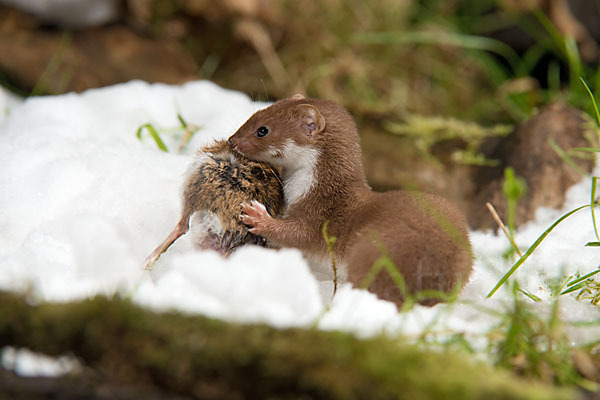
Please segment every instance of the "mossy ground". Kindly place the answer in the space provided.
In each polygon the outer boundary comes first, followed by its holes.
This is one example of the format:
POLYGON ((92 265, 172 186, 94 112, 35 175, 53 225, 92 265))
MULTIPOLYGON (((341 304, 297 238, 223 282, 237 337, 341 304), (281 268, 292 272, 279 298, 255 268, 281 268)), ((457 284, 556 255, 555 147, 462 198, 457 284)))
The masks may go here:
POLYGON ((458 352, 426 350, 398 339, 382 337, 360 340, 349 334, 305 329, 277 329, 262 325, 238 325, 196 316, 189 316, 173 313, 152 313, 123 300, 99 298, 75 303, 30 305, 23 296, 6 293, 0 293, 0 345, 22 347, 50 355, 73 354, 88 367, 101 372, 108 381, 137 383, 141 387, 154 387, 166 392, 198 398, 282 398, 363 399, 566 399, 574 396, 570 390, 537 384, 516 378, 508 373, 471 360, 458 352))

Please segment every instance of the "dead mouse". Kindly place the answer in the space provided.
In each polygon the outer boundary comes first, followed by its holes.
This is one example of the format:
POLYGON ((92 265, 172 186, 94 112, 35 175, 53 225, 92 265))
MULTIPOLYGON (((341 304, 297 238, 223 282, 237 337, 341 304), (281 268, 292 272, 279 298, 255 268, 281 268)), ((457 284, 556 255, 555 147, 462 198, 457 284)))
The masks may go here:
POLYGON ((145 260, 144 269, 149 270, 158 259, 179 237, 188 232, 191 218, 193 225, 201 225, 198 247, 202 249, 213 249, 226 256, 242 244, 253 244, 263 246, 270 245, 266 239, 249 231, 246 225, 242 223, 240 215, 243 202, 258 201, 263 204, 271 215, 278 215, 283 207, 283 187, 278 171, 267 163, 250 160, 231 149, 230 145, 227 141, 221 140, 200 149, 194 162, 188 170, 183 192, 183 202, 180 220, 172 231, 166 238, 145 260))

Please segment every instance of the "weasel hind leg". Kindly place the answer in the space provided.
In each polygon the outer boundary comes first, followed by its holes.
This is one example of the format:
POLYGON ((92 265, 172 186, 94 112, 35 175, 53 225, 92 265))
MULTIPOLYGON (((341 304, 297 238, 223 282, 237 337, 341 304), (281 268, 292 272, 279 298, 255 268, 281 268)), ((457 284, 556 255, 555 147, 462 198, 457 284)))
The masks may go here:
POLYGON ((404 301, 403 293, 385 267, 380 263, 376 264, 382 255, 379 250, 372 241, 365 238, 364 240, 357 243, 352 247, 347 262, 348 266, 347 281, 357 288, 363 288, 365 284, 369 284, 366 289, 381 299, 393 302, 400 309, 404 301))
POLYGON ((392 247, 387 257, 381 253, 380 249, 372 240, 364 239, 353 246, 348 259, 348 281, 352 283, 354 287, 362 287, 367 281, 371 282, 367 289, 382 299, 394 302, 400 309, 405 300, 404 295, 418 296, 418 302, 423 305, 431 306, 443 301, 442 297, 452 292, 457 284, 461 286, 465 282, 460 282, 460 274, 455 265, 447 265, 458 262, 451 257, 442 259, 435 249, 424 249, 392 247), (376 272, 375 277, 371 276, 376 272))

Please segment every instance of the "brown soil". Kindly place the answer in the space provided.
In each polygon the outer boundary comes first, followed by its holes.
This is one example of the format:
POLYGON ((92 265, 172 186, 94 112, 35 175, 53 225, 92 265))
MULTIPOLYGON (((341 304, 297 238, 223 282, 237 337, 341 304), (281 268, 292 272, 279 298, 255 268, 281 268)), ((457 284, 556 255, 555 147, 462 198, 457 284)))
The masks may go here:
POLYGON ((19 12, 0 7, 0 68, 18 87, 27 92, 34 90, 39 94, 73 91, 79 92, 91 88, 115 84, 133 79, 142 79, 150 82, 181 83, 195 78, 197 69, 195 63, 177 42, 159 39, 151 39, 122 26, 107 26, 100 28, 82 30, 70 35, 54 29, 43 29, 38 26, 39 22, 19 12))

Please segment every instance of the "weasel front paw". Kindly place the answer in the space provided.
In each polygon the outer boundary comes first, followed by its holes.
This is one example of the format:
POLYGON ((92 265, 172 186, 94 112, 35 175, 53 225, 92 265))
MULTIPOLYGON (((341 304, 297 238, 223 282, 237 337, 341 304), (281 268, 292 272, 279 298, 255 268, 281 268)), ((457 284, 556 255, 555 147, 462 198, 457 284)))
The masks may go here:
POLYGON ((273 219, 269 214, 264 205, 256 201, 252 201, 251 203, 246 203, 242 204, 242 213, 240 216, 242 223, 250 227, 249 231, 254 234, 260 235, 264 232, 267 225, 269 221, 273 219))

